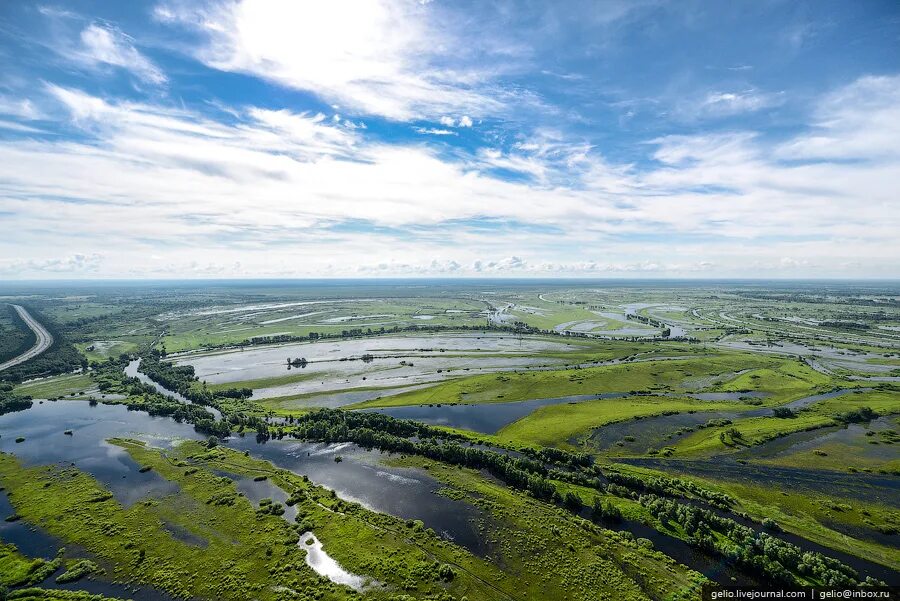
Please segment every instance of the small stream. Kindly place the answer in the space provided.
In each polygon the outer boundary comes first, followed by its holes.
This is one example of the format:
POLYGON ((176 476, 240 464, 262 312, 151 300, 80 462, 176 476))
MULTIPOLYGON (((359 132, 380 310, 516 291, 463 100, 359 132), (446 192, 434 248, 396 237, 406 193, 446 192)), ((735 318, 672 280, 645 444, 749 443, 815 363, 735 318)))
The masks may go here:
MULTIPOLYGON (((139 367, 141 359, 137 359, 129 362, 124 371, 126 376, 136 378, 145 384, 152 386, 159 393, 186 404, 196 404, 179 393, 168 389, 155 381, 145 374, 139 371, 139 367)), ((220 411, 214 407, 206 405, 200 405, 214 416, 218 420, 222 420, 222 415, 220 411)))

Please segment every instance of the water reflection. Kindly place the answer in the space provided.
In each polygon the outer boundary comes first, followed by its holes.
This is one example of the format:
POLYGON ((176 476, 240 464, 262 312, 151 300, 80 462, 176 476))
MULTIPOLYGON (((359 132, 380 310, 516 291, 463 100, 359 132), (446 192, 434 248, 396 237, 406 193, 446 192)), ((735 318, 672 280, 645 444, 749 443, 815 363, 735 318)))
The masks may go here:
POLYGON ((351 587, 355 590, 360 591, 366 588, 367 579, 349 572, 344 569, 331 557, 324 550, 321 542, 312 532, 308 531, 301 535, 298 545, 306 551, 306 563, 317 573, 326 577, 333 582, 351 587))
MULTIPOLYGON (((164 479, 153 471, 140 472, 140 466, 122 449, 105 441, 109 438, 118 437, 138 439, 156 447, 169 448, 179 440, 204 440, 190 424, 178 423, 167 417, 155 417, 117 405, 96 405, 75 401, 37 403, 30 410, 0 416, 0 451, 13 453, 26 465, 69 463, 93 476, 112 492, 119 502, 127 506, 142 498, 167 496, 178 491, 178 485, 164 479), (21 444, 14 441, 20 436, 26 439, 21 444), (65 430, 72 430, 73 436, 64 435, 65 430)), ((419 519, 444 537, 480 555, 487 550, 473 522, 482 514, 473 505, 435 494, 442 486, 422 470, 389 467, 382 464, 385 455, 349 444, 329 445, 284 441, 258 444, 254 438, 235 437, 225 441, 227 445, 309 478, 314 483, 333 490, 343 499, 360 503, 370 509, 405 519, 419 519), (336 455, 342 455, 340 464, 334 461, 336 455)), ((280 501, 285 493, 237 481, 251 499, 261 494, 280 501)))

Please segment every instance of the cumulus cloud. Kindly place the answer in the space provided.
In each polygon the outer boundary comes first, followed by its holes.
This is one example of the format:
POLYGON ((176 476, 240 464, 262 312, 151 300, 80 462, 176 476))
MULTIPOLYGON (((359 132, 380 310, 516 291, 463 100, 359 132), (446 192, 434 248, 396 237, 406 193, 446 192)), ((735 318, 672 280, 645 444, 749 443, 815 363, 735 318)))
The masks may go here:
MULTIPOLYGON (((353 275, 360 265, 379 266, 377 273, 592 273, 703 273, 740 276, 748 269, 785 274, 796 267, 781 260, 809 261, 808 275, 860 274, 860 263, 868 274, 895 275, 900 221, 894 192, 900 159, 882 134, 893 115, 896 79, 864 79, 826 96, 817 107, 810 128, 777 145, 750 131, 658 137, 643 146, 653 163, 643 166, 611 163, 585 143, 548 130, 523 138, 506 150, 482 148, 448 156, 425 144, 386 144, 324 114, 232 106, 221 120, 181 108, 105 99, 78 90, 51 85, 45 91, 83 132, 79 139, 40 138, 7 140, 0 148, 0 256, 18 256, 23 248, 55 248, 68 255, 105 256, 98 273, 119 275, 145 269, 151 254, 186 274, 215 265, 227 276, 239 260, 242 272, 263 275, 353 275), (110 256, 109 247, 127 249, 110 256)), ((19 268, 45 274, 47 266, 25 262, 19 268)))
POLYGON ((448 30, 447 23, 434 23, 436 7, 411 0, 375 0, 361 3, 344 0, 324 2, 282 3, 275 0, 231 0, 222 2, 170 2, 157 8, 155 16, 163 22, 180 24, 200 33, 206 42, 193 53, 199 60, 216 69, 252 74, 292 88, 309 91, 355 111, 401 120, 438 116, 461 109, 477 115, 496 110, 502 105, 496 95, 485 90, 490 78, 478 69, 461 65, 450 68, 438 61, 438 52, 445 57, 464 47, 448 30))

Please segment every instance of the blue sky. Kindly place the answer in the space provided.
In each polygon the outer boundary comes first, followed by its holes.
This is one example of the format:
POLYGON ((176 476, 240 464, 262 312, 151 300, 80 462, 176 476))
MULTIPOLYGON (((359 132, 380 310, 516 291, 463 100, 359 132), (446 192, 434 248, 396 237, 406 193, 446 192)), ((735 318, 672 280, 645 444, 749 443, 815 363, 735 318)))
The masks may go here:
POLYGON ((528 2, 377 1, 277 2, 273 0, 163 1, 149 2, 0 3, 0 278, 58 278, 488 276, 640 277, 900 277, 900 5, 895 0, 702 2, 657 0, 528 2))

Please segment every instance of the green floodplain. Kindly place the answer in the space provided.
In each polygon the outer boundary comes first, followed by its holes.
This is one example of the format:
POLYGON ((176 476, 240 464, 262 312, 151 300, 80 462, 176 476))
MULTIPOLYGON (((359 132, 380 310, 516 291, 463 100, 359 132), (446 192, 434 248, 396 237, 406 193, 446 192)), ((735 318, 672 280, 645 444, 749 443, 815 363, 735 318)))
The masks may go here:
POLYGON ((769 282, 412 281, 281 281, 174 283, 3 284, 0 288, 0 365, 30 350, 36 339, 13 306, 21 306, 54 336, 48 351, 0 371, 0 599, 279 599, 490 600, 699 599, 703 587, 755 584, 850 587, 900 585, 900 292, 897 283, 769 282))

